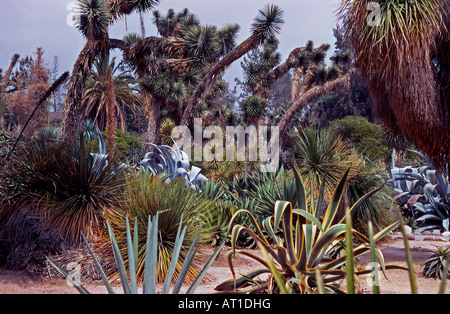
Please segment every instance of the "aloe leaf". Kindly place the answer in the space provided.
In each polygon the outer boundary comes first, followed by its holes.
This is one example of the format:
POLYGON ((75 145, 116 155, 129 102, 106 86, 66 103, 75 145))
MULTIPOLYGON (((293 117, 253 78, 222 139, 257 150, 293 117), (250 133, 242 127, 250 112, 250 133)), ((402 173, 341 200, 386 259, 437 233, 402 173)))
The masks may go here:
POLYGON ((131 290, 129 285, 128 282, 128 278, 126 269, 116 240, 112 229, 108 221, 107 220, 108 233, 109 231, 111 245, 112 245, 114 257, 119 271, 119 273, 121 280, 122 286, 125 294, 131 294, 131 290))

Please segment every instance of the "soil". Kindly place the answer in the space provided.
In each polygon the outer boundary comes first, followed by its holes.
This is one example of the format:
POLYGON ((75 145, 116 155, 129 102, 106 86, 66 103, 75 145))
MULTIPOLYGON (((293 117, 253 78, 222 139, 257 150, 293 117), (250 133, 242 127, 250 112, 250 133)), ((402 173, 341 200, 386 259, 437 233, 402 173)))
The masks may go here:
MULTIPOLYGON (((72 286, 68 285, 67 280, 39 275, 33 275, 26 271, 11 270, 0 267, 0 293, 15 294, 75 294, 79 292, 72 286)), ((438 292, 440 284, 439 280, 423 277, 422 272, 422 265, 432 254, 436 246, 450 247, 450 242, 410 241, 418 292, 422 294, 434 294, 438 292)), ((208 279, 197 288, 196 293, 201 294, 208 294, 215 293, 214 287, 223 282, 233 277, 226 261, 226 253, 230 248, 224 248, 208 272, 208 279)), ((411 294, 408 271, 394 269, 396 270, 388 270, 386 274, 387 278, 381 277, 380 286, 381 293, 388 294, 411 294)), ((406 267, 405 250, 401 239, 387 241, 379 245, 384 255, 386 264, 406 267)), ((234 264, 237 275, 244 274, 261 266, 258 262, 239 254, 234 260, 234 264)), ((95 281, 83 284, 89 292, 96 294, 108 293, 103 283, 95 281)), ((367 284, 369 277, 361 276, 359 280, 359 293, 371 293, 371 288, 367 284)), ((368 262, 368 255, 360 258, 362 265, 368 262)), ((119 284, 113 287, 117 293, 123 292, 119 284)), ((450 293, 450 284, 448 280, 446 293, 450 293)), ((253 250, 252 254, 258 254, 258 250, 253 250)))

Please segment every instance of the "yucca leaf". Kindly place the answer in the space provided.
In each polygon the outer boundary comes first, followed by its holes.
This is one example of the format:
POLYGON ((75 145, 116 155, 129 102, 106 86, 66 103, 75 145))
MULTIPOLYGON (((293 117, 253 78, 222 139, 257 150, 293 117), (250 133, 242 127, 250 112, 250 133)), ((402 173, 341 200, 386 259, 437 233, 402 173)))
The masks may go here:
POLYGON ((320 222, 317 218, 308 212, 304 210, 297 209, 293 209, 293 213, 301 216, 305 218, 311 222, 322 232, 323 232, 322 224, 320 222))
POLYGON ((373 266, 373 270, 372 274, 372 278, 376 278, 373 284, 373 293, 375 294, 379 294, 380 292, 378 278, 379 278, 378 269, 377 267, 374 267, 375 264, 376 266, 377 260, 375 246, 375 244, 373 232, 373 225, 371 221, 369 221, 368 224, 369 234, 370 254, 370 259, 373 266))
POLYGON ((306 191, 302 180, 296 168, 294 166, 293 171, 295 178, 296 186, 297 204, 298 208, 306 211, 307 209, 306 191))
POLYGON ((193 294, 198 286, 201 282, 206 274, 206 273, 211 265, 217 257, 221 250, 225 244, 225 240, 217 249, 214 253, 210 258, 207 263, 201 271, 187 291, 187 294, 193 294))
POLYGON ((401 230, 403 238, 407 261, 408 266, 411 291, 412 294, 417 294, 417 284, 415 278, 414 270, 413 266, 413 262, 408 239, 401 214, 397 211, 397 215, 399 219, 400 225, 401 230))
POLYGON ((320 272, 319 268, 316 268, 315 273, 316 283, 319 295, 320 294, 325 294, 324 284, 322 276, 320 272))
POLYGON ((339 224, 341 225, 335 225, 329 228, 329 229, 319 236, 314 245, 308 260, 308 267, 315 267, 320 261, 320 256, 324 254, 324 248, 339 237, 343 237, 346 231, 346 225, 339 224))
POLYGON ((443 265, 443 274, 441 280, 439 291, 439 294, 445 294, 447 277, 448 277, 449 273, 449 262, 445 259, 444 258, 443 265))
POLYGON ((281 294, 287 294, 289 293, 286 287, 285 281, 282 276, 280 272, 276 267, 265 248, 261 243, 257 243, 269 267, 269 269, 273 276, 280 290, 281 294))
POLYGON ((195 256, 197 250, 195 247, 201 231, 202 227, 200 226, 196 236, 191 244, 191 245, 187 253, 182 267, 179 274, 173 290, 172 292, 173 294, 177 294, 181 288, 181 287, 190 267, 191 266, 195 256))

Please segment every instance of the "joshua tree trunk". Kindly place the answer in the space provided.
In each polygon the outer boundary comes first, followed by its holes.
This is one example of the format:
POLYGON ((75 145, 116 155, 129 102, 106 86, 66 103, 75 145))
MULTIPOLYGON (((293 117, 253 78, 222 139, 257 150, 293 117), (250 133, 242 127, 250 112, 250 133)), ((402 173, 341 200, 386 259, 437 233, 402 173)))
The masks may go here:
POLYGON ((291 103, 290 107, 282 118, 279 123, 280 138, 280 142, 282 143, 289 125, 291 124, 294 114, 300 110, 306 105, 319 96, 328 93, 337 89, 338 88, 343 88, 347 87, 350 83, 350 77, 355 73, 354 69, 337 78, 322 85, 315 86, 301 93, 295 101, 291 103))

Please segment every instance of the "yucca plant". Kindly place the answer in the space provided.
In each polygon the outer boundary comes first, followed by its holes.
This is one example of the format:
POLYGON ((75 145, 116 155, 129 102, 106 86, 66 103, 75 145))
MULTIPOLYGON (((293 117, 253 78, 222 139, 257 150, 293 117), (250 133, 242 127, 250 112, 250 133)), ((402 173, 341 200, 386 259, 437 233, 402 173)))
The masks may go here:
POLYGON ((30 223, 40 227, 43 233, 49 233, 55 240, 59 238, 70 246, 76 246, 82 243, 82 232, 89 236, 104 224, 103 213, 104 209, 113 207, 120 203, 128 168, 118 160, 118 156, 109 156, 97 154, 89 154, 85 149, 82 135, 79 143, 76 147, 54 139, 37 138, 20 147, 0 173, 0 179, 2 183, 1 190, 7 197, 1 200, 0 213, 0 223, 2 227, 2 237, 9 241, 12 250, 23 241, 28 241, 26 237, 21 239, 18 234, 27 234, 26 224, 30 223))
MULTIPOLYGON (((260 226, 254 216, 248 210, 240 210, 233 217, 229 225, 232 241, 232 249, 228 252, 227 259, 234 279, 224 282, 215 288, 220 291, 242 291, 254 282, 254 278, 263 273, 272 273, 268 280, 250 288, 246 292, 259 292, 264 291, 275 292, 279 289, 282 292, 310 293, 319 287, 316 274, 318 268, 323 283, 322 287, 330 291, 340 293, 344 292, 335 283, 346 277, 347 272, 341 268, 345 264, 350 268, 347 254, 352 254, 351 260, 370 251, 370 240, 344 223, 345 217, 337 223, 333 223, 343 194, 348 174, 348 170, 335 189, 323 217, 320 210, 323 201, 324 189, 324 184, 322 184, 319 198, 307 204, 306 190, 300 177, 295 169, 299 209, 293 209, 292 203, 284 201, 277 201, 275 205, 274 214, 264 220, 260 226), (236 279, 232 258, 237 253, 250 257, 261 263, 264 267, 236 279), (271 259, 262 259, 253 254, 236 249, 236 239, 242 231, 250 235, 271 259), (336 243, 347 239, 347 253, 337 258, 332 258, 327 255, 336 243), (250 217, 254 231, 248 227, 238 224, 234 225, 234 219, 245 213, 250 217), (348 233, 359 240, 361 244, 354 248, 348 241, 349 237, 348 233), (278 289, 273 284, 273 277, 277 283, 278 289)), ((379 190, 379 188, 366 194, 349 209, 349 214, 353 213, 369 198, 379 190)), ((380 240, 396 227, 399 223, 395 223, 382 230, 373 237, 374 242, 380 240)), ((375 249, 376 255, 383 270, 390 268, 384 264, 384 259, 380 250, 375 249)), ((355 274, 367 273, 366 270, 355 274)))
MULTIPOLYGON (((128 258, 130 262, 127 270, 122 254, 122 249, 120 248, 113 230, 108 223, 108 231, 116 265, 119 271, 122 287, 125 294, 138 294, 138 274, 136 273, 138 266, 139 252, 138 220, 135 218, 134 231, 133 236, 127 216, 126 217, 126 247, 128 258)), ((157 289, 158 267, 158 232, 159 234, 158 223, 159 213, 156 213, 153 218, 149 215, 145 249, 145 260, 143 268, 144 277, 143 280, 143 294, 155 294, 157 289)), ((186 231, 186 226, 182 226, 183 219, 181 218, 178 228, 169 267, 165 277, 161 292, 163 294, 169 294, 171 284, 174 279, 174 275, 176 266, 179 262, 179 255, 182 249, 184 238, 186 231)), ((197 251, 196 244, 200 231, 199 230, 187 253, 179 275, 172 290, 172 294, 178 294, 191 267, 197 251)), ((224 244, 222 244, 213 254, 187 290, 187 294, 194 293, 196 289, 201 282, 212 263, 218 255, 224 244)), ((95 255, 86 238, 85 242, 106 287, 109 294, 114 294, 114 290, 101 265, 95 255)), ((73 283, 75 288, 82 294, 88 294, 89 292, 81 283, 71 276, 62 268, 48 259, 51 265, 57 269, 61 274, 73 283)))

